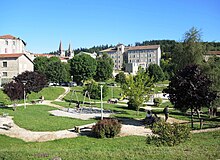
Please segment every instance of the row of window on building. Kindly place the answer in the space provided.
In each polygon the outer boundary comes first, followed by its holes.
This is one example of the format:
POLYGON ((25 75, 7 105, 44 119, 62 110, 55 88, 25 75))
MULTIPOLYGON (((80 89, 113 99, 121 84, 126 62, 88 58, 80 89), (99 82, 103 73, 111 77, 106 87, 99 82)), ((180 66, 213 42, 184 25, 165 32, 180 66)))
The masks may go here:
POLYGON ((130 58, 134 58, 145 57, 155 57, 157 55, 152 54, 154 55, 150 54, 139 54, 141 55, 137 54, 135 55, 129 55, 130 58))
POLYGON ((139 53, 155 53, 155 50, 130 50, 132 51, 128 51, 128 55, 130 52, 130 54, 134 53, 132 54, 139 53))
POLYGON ((145 59, 147 60, 143 59, 142 60, 136 59, 138 60, 134 59, 133 60, 129 60, 130 63, 135 62, 155 62, 155 59, 145 59))
MULTIPOLYGON (((2 62, 2 67, 7 68, 5 67, 9 67, 8 66, 7 62, 2 62)), ((5 77, 7 77, 7 72, 2 72, 2 76, 5 77)))
MULTIPOLYGON (((5 44, 5 45, 9 45, 9 43, 6 39, 5 44)), ((13 43, 14 47, 16 43, 14 40, 13 43)))

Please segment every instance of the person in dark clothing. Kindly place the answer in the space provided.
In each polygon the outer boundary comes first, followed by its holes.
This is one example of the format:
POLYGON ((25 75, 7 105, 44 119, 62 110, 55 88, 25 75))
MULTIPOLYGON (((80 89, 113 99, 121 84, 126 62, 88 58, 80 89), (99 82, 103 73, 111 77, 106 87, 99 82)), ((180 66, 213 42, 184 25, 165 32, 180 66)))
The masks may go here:
POLYGON ((166 106, 163 111, 163 112, 165 115, 165 123, 168 119, 169 115, 169 106, 166 106))

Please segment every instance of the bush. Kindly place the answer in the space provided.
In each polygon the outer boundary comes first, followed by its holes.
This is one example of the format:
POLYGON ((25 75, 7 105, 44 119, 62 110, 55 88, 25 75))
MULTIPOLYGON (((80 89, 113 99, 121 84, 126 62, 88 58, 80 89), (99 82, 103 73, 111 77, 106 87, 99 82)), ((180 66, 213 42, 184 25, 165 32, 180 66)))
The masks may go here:
POLYGON ((153 101, 155 106, 158 107, 159 107, 159 106, 162 102, 162 98, 154 98, 154 100, 153 101))
POLYGON ((157 145, 157 146, 164 145, 172 146, 177 145, 180 143, 185 141, 190 138, 190 129, 187 125, 183 125, 175 123, 173 124, 167 123, 163 121, 161 121, 156 123, 155 123, 152 129, 152 132, 157 135, 155 135, 147 138, 147 143, 153 143, 157 145))
POLYGON ((119 120, 113 119, 103 119, 105 120, 101 120, 96 123, 97 124, 92 127, 92 132, 94 133, 97 138, 112 138, 116 136, 120 132, 121 128, 121 123, 117 121, 119 120))

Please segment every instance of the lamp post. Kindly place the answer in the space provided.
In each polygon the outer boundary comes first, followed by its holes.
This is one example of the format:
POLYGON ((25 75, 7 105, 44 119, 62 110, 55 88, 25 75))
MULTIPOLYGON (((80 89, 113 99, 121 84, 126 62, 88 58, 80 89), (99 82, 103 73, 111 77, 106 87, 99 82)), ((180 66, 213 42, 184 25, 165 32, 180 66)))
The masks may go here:
POLYGON ((22 81, 22 82, 24 86, 24 107, 26 110, 26 97, 25 86, 27 82, 28 81, 22 81))
POLYGON ((2 81, 2 77, 0 72, 0 87, 1 89, 2 81))
POLYGON ((102 94, 103 85, 100 86, 101 90, 101 120, 103 120, 103 107, 102 94))

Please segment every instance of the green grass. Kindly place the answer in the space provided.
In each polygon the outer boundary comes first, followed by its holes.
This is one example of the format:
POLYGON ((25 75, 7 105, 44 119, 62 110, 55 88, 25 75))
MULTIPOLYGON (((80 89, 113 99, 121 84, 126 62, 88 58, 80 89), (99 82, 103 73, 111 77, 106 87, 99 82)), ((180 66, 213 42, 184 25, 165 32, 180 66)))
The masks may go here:
MULTIPOLYGON (((27 100, 27 102, 29 102, 34 99, 38 99, 42 96, 46 97, 45 98, 45 100, 54 100, 65 91, 62 87, 45 87, 47 88, 43 88, 40 92, 37 93, 33 92, 32 93, 28 95, 27 100)), ((2 103, 6 105, 12 104, 15 102, 12 102, 6 94, 1 90, 0 91, 0 103, 2 103)), ((23 100, 18 100, 17 103, 23 103, 23 100)))
MULTIPOLYGON (((84 97, 85 93, 83 91, 83 87, 79 86, 71 88, 71 92, 68 93, 64 98, 65 101, 68 101, 73 100, 75 102, 77 101, 77 97, 78 97, 78 100, 82 103, 84 101, 84 97), (72 90, 76 91, 75 92, 75 94, 73 94, 72 90), (77 96, 76 95, 77 93, 77 96)), ((102 99, 105 101, 106 101, 111 98, 113 94, 113 98, 121 98, 120 93, 121 95, 122 91, 120 87, 109 87, 108 93, 106 97, 102 99)), ((90 101, 92 102, 96 102, 101 100, 99 99, 91 99, 90 101)), ((89 99, 87 96, 85 99, 86 102, 89 102, 89 99)))
POLYGON ((12 109, 10 108, 0 108, 0 113, 2 112, 9 113, 10 116, 14 116, 14 120, 16 124, 22 128, 24 128, 33 131, 55 131, 59 130, 70 129, 74 127, 75 126, 87 124, 95 122, 96 121, 92 119, 90 120, 84 120, 62 117, 52 116, 48 111, 57 109, 52 107, 43 105, 32 105, 34 106, 29 106, 25 109, 22 107, 18 107, 16 111, 12 111, 12 109))
POLYGON ((10 160, 33 159, 33 160, 38 159, 50 159, 54 157, 61 157, 62 159, 69 160, 75 159, 76 160, 80 159, 91 160, 97 159, 101 160, 114 159, 129 159, 133 160, 158 159, 165 159, 163 160, 175 159, 186 160, 184 159, 193 160, 199 160, 204 159, 215 160, 220 158, 220 131, 205 133, 193 134, 191 140, 174 147, 166 147, 168 146, 157 147, 152 144, 146 144, 146 137, 132 136, 118 138, 108 139, 97 139, 89 137, 84 136, 70 139, 64 139, 47 142, 37 143, 34 142, 28 143, 21 140, 0 135, 0 159, 10 160))
POLYGON ((41 90, 41 91, 37 93, 33 92, 29 95, 28 96, 28 100, 35 99, 39 99, 40 96, 44 96, 45 100, 54 100, 60 96, 58 95, 60 95, 65 92, 64 88, 60 87, 47 87, 41 90))

